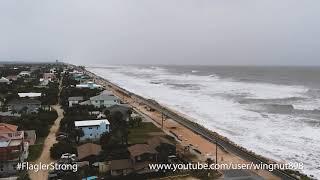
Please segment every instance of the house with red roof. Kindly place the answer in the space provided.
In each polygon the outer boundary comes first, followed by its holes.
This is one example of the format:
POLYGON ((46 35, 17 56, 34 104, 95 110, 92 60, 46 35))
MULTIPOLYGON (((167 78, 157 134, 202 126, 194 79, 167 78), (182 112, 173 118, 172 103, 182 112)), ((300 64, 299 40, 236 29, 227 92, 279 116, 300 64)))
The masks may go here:
POLYGON ((18 131, 18 126, 13 125, 5 123, 0 123, 0 177, 5 177, 16 174, 17 173, 16 166, 19 162, 23 162, 28 156, 28 152, 29 144, 28 142, 24 140, 24 131, 18 131))

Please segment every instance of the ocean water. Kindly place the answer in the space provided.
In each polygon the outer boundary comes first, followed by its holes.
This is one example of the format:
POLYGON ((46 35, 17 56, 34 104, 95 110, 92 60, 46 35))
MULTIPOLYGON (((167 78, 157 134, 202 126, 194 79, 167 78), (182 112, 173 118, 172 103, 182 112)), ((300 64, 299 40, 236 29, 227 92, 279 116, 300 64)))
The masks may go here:
POLYGON ((104 67, 91 67, 87 69, 113 82, 130 91, 145 97, 156 100, 160 103, 179 111, 195 119, 196 122, 227 137, 236 143, 263 156, 282 162, 304 162, 303 172, 320 179, 320 68, 314 67, 240 67, 206 66, 106 66, 104 67))

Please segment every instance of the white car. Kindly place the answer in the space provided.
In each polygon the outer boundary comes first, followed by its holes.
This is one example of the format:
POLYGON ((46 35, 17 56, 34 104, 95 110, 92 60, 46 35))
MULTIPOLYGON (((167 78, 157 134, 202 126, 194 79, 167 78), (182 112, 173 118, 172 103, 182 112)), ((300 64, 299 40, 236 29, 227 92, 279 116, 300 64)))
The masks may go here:
POLYGON ((61 159, 72 159, 76 158, 76 155, 74 154, 68 153, 63 154, 61 155, 61 159))

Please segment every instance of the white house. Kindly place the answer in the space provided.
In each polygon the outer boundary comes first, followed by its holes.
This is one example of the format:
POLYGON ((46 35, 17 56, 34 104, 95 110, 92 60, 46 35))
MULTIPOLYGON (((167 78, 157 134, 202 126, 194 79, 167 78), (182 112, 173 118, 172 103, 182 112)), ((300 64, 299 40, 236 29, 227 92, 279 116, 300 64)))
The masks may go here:
POLYGON ((83 101, 83 97, 79 96, 75 96, 77 97, 70 97, 68 98, 69 106, 69 107, 73 107, 71 106, 78 104, 82 101, 83 101))
POLYGON ((43 86, 47 86, 49 84, 49 80, 48 79, 40 78, 39 80, 40 84, 38 85, 43 86))
POLYGON ((110 127, 109 129, 110 124, 108 120, 106 119, 102 119, 100 120, 91 120, 79 121, 75 121, 75 127, 80 129, 84 132, 84 136, 80 137, 80 141, 89 140, 99 140, 99 139, 103 133, 108 132, 110 131, 110 127))
POLYGON ((86 88, 95 89, 99 89, 104 88, 100 85, 96 84, 93 82, 89 81, 89 82, 81 84, 76 85, 77 88, 86 88))
POLYGON ((28 77, 32 74, 28 71, 22 71, 16 76, 21 77, 28 77))
POLYGON ((31 98, 41 97, 41 93, 35 93, 31 92, 29 93, 18 93, 19 97, 22 98, 28 97, 31 98))
POLYGON ((0 80, 0 83, 10 84, 12 82, 10 80, 4 77, 3 76, 0 80))
POLYGON ((109 107, 118 104, 120 104, 120 99, 113 95, 114 94, 106 93, 102 93, 102 94, 92 97, 88 100, 81 103, 79 104, 82 105, 94 105, 94 106, 99 108, 103 106, 105 107, 109 107))

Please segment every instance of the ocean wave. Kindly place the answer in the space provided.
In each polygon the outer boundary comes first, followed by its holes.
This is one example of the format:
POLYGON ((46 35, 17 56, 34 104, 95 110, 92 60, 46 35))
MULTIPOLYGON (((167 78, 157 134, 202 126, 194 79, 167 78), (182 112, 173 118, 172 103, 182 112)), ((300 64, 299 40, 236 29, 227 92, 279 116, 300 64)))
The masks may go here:
POLYGON ((301 86, 294 86, 264 83, 254 83, 237 81, 221 77, 217 78, 192 74, 175 74, 168 72, 165 68, 161 69, 142 68, 132 67, 124 67, 116 69, 107 70, 92 68, 90 70, 97 74, 107 78, 122 87, 147 98, 154 99, 158 102, 190 116, 198 123, 223 135, 235 142, 262 155, 281 161, 302 162, 306 163, 304 172, 316 175, 320 177, 316 170, 316 164, 320 163, 320 142, 320 130, 318 126, 314 126, 306 121, 308 118, 288 113, 266 113, 257 112, 246 109, 248 105, 254 105, 258 103, 265 104, 272 104, 266 106, 275 110, 282 109, 287 110, 296 109, 298 104, 302 105, 309 99, 308 88, 301 86), (199 88, 190 92, 187 87, 174 88, 182 84, 199 87, 199 88), (135 76, 129 76, 123 72, 129 72, 137 75, 135 76), (160 84, 154 84, 149 82, 163 82, 160 84), (145 74, 150 75, 146 79, 145 74))

